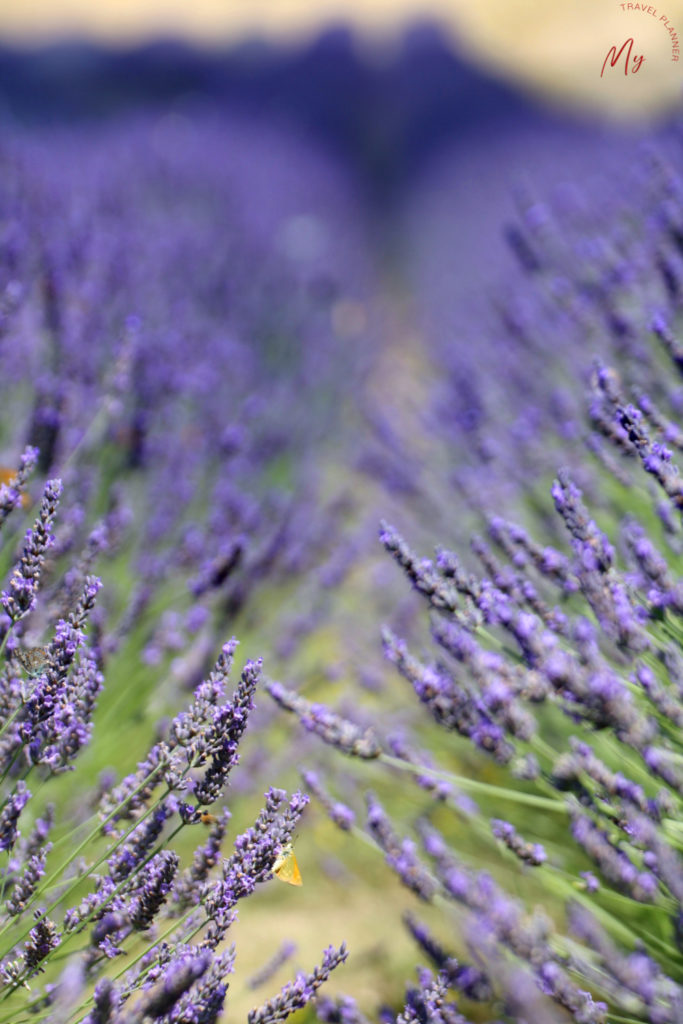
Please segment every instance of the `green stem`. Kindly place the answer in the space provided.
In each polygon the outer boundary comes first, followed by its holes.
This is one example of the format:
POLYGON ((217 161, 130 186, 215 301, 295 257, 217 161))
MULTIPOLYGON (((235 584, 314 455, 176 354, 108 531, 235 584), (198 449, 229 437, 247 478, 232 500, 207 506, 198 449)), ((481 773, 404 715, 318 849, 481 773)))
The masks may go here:
MULTIPOLYGON (((140 863, 137 868, 126 877, 114 890, 103 903, 98 904, 76 928, 63 937, 59 945, 46 956, 41 963, 43 967, 54 959, 58 950, 63 956, 65 947, 73 937, 80 934, 92 919, 94 915, 105 909, 113 899, 129 886, 131 880, 135 878, 162 848, 174 838, 183 827, 185 823, 181 822, 179 826, 140 863)), ((18 978, 5 994, 0 995, 0 1002, 8 998, 24 983, 24 979, 18 978)), ((41 914, 41 919, 47 915, 49 910, 41 914)), ((111 852, 109 850, 105 856, 110 856, 111 852)), ((135 823, 138 825, 142 819, 135 823)), ((21 941, 24 936, 16 941, 21 941)), ((127 964, 126 969, 131 965, 127 964)))
POLYGON ((452 773, 414 765, 410 763, 386 754, 381 754, 379 760, 387 766, 418 775, 424 775, 451 782, 464 790, 491 796, 566 815, 567 811, 565 804, 559 800, 521 792, 452 773))
POLYGON ((534 733, 529 742, 531 747, 544 756, 549 761, 551 765, 556 761, 558 755, 556 751, 551 747, 538 735, 534 733))
MULTIPOLYGON (((499 650, 505 649, 505 645, 503 641, 492 633, 485 626, 481 625, 474 630, 475 634, 484 638, 491 644, 499 650)), ((518 659, 518 652, 514 652, 515 659, 518 659)))
POLYGON ((67 468, 75 459, 81 448, 83 448, 90 439, 94 433, 96 428, 105 423, 109 413, 109 408, 110 396, 105 394, 101 400, 90 421, 79 441, 75 445, 67 458, 60 466, 60 472, 67 468))
POLYGON ((0 892, 0 911, 2 910, 8 877, 9 871, 9 866, 11 854, 11 850, 7 850, 7 864, 3 878, 2 884, 2 888, 0 892))
MULTIPOLYGON (((124 967, 110 979, 114 982, 119 979, 122 975, 130 970, 144 957, 153 949, 165 941, 167 937, 183 923, 191 913, 195 912, 197 908, 193 905, 183 916, 175 921, 162 935, 157 938, 140 952, 138 956, 131 962, 127 961, 124 967)), ((87 1010, 92 997, 90 997, 79 1005, 72 1015, 79 1014, 87 1010)), ((80 1024, 84 1020, 88 1013, 83 1013, 73 1024, 80 1024)), ((207 922, 205 920, 200 927, 204 927, 207 922)), ((198 927, 193 934, 200 929, 198 927)))
POLYGON ((173 840, 186 824, 182 821, 172 833, 168 836, 153 850, 147 856, 110 894, 105 901, 99 904, 80 922, 76 928, 63 937, 62 942, 43 961, 43 966, 52 959, 52 953, 58 949, 62 952, 73 936, 80 935, 92 920, 95 914, 99 914, 122 892, 130 886, 131 881, 139 875, 150 861, 169 843, 173 840))
MULTIPOLYGON (((64 872, 78 855, 92 842, 97 838, 102 828, 112 820, 120 811, 122 806, 146 786, 158 770, 156 767, 140 784, 133 792, 127 795, 125 800, 121 803, 101 822, 94 828, 71 854, 42 884, 36 891, 26 909, 34 903, 63 876, 64 872)), ((37 920, 42 920, 75 888, 81 883, 83 876, 79 875, 72 883, 40 916, 37 920)), ((138 819, 117 843, 114 847, 108 848, 102 856, 89 870, 92 871, 112 854, 140 823, 142 819, 138 819)), ((34 921, 32 925, 12 944, 12 948, 24 939, 38 921, 34 921)), ((0 938, 5 935, 13 923, 9 921, 0 931, 0 938)))
POLYGON ((10 727, 14 722, 25 705, 21 702, 15 709, 5 723, 0 728, 0 739, 2 739, 10 727))
MULTIPOLYGON (((627 946, 632 947, 634 939, 641 936, 651 937, 653 941, 668 958, 675 964, 680 958, 677 950, 631 923, 627 925, 595 900, 576 888, 570 876, 557 867, 546 872, 546 882, 561 895, 579 902, 591 912, 605 927, 613 935, 627 946)), ((606 889, 600 889, 601 896, 619 904, 623 899, 632 907, 634 901, 606 889)), ((651 904, 638 904, 640 909, 649 909, 661 912, 664 908, 651 904)))
POLYGON ((16 622, 11 622, 11 623, 0 644, 0 656, 2 656, 4 652, 7 642, 10 636, 16 622))

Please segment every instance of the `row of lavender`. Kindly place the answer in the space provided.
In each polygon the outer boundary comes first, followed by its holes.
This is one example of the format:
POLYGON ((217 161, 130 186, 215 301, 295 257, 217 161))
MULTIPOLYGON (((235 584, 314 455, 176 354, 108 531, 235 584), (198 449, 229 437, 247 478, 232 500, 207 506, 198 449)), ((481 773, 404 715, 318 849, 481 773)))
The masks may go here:
MULTIPOLYGON (((683 480, 676 462, 683 438, 676 420, 681 408, 683 261, 683 186, 664 158, 649 153, 636 207, 608 190, 597 207, 571 187, 552 205, 520 200, 521 216, 508 233, 520 267, 505 296, 495 298, 496 319, 470 348, 443 331, 443 305, 433 308, 443 374, 432 419, 435 441, 457 456, 448 478, 463 507, 474 508, 484 529, 461 556, 443 546, 433 559, 419 558, 394 527, 384 524, 379 539, 428 606, 431 640, 409 619, 410 644, 388 628, 383 635, 385 653, 424 709, 398 737, 389 731, 392 714, 350 720, 275 683, 269 689, 277 704, 298 716, 307 731, 356 759, 387 770, 349 769, 359 789, 384 786, 386 806, 369 790, 365 808, 340 806, 328 783, 309 776, 309 788, 339 827, 359 833, 358 816, 393 871, 425 907, 425 921, 409 914, 404 921, 432 970, 421 969, 398 1021, 485 1021, 673 1024, 683 1019, 683 689, 681 547, 683 480), (392 799, 388 771, 411 779, 430 796, 398 821, 386 810, 392 799), (557 475, 546 498, 541 481, 554 469, 557 475), (523 525, 500 513, 504 501, 523 525)), ((350 998, 318 1004, 319 1019, 363 1022, 365 1017, 350 998)))
MULTIPOLYGON (((2 202, 2 443, 6 461, 27 443, 38 447, 40 473, 59 471, 69 495, 68 514, 57 543, 60 555, 85 543, 95 513, 101 521, 89 544, 111 558, 123 546, 133 557, 136 588, 128 609, 147 606, 158 581, 178 573, 191 578, 197 595, 233 580, 225 601, 238 607, 259 577, 272 572, 277 561, 286 578, 288 544, 298 535, 297 512, 306 491, 313 505, 321 489, 321 472, 313 455, 336 442, 342 408, 328 400, 342 374, 352 387, 365 373, 354 316, 363 318, 371 278, 357 202, 341 171, 317 151, 277 130, 190 112, 105 125, 8 135, 3 145, 2 202)), ((196 610, 189 629, 195 632, 201 615, 196 610)))
MULTIPOLYGON (((269 880, 308 799, 270 786, 257 819, 221 853, 231 814, 223 799, 261 677, 261 661, 247 660, 233 696, 225 690, 237 643, 223 644, 238 616, 256 615, 268 587, 287 587, 328 556, 348 510, 330 483, 327 462, 344 458, 343 418, 368 369, 369 297, 372 283, 358 201, 340 169, 304 141, 276 128, 191 109, 181 114, 147 115, 108 124, 6 131, 0 153, 0 443, 5 454, 0 500, 2 534, 1 701, 1 1020, 212 1022, 220 1018, 236 954, 229 935, 238 902, 269 880), (147 754, 130 741, 158 736, 147 754)), ((320 968, 290 984, 288 1008, 304 1005, 346 952, 328 949, 320 968)), ((253 792, 261 777, 246 773, 241 787, 253 792)), ((278 1019, 268 1005, 251 1020, 278 1019)))
MULTIPOLYGON (((46 876, 47 856, 54 850, 50 837, 58 810, 50 803, 23 838, 19 826, 25 824, 34 789, 43 790, 50 775, 66 770, 92 735, 91 719, 103 681, 96 650, 86 642, 85 628, 102 582, 90 574, 78 579, 74 606, 56 624, 53 640, 40 649, 18 649, 16 663, 9 645, 16 628, 35 606, 62 487, 57 478, 48 482, 35 528, 27 530, 23 552, 1 600, 9 623, 1 646, 9 651, 4 672, 2 745, 4 800, 0 818, 0 843, 8 858, 2 882, 5 951, 1 965, 6 1020, 35 1019, 88 1021, 216 1021, 221 1013, 235 957, 234 947, 223 948, 239 901, 272 876, 273 864, 288 844, 308 797, 271 788, 254 824, 235 839, 232 856, 220 857, 230 812, 210 813, 228 784, 261 675, 261 661, 247 661, 234 694, 228 699, 226 688, 236 646, 235 640, 225 645, 212 672, 196 689, 191 704, 169 724, 166 738, 154 744, 135 772, 102 794, 91 794, 92 813, 60 838, 59 864, 46 876), (196 848, 191 862, 184 866, 172 843, 184 829, 203 823, 210 825, 207 837, 196 848), (69 964, 55 983, 31 993, 32 980, 66 958, 69 964), (125 967, 90 987, 109 962, 131 950, 136 954, 125 958, 125 967), (28 670, 28 680, 22 678, 20 663, 28 670), (131 1009, 130 996, 142 992, 131 1009)), ((291 990, 291 1006, 302 1005, 346 954, 344 947, 326 952, 322 967, 291 990)), ((13 485, 3 485, 2 523, 21 502, 22 490, 38 451, 28 449, 13 485)), ((252 1021, 271 1019, 268 1007, 251 1015, 252 1021)))

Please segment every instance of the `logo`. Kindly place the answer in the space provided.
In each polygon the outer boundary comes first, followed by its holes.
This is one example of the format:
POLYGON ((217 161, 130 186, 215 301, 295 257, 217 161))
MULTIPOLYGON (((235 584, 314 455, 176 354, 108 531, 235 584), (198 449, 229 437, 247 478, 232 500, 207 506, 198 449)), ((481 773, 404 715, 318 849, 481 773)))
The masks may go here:
POLYGON ((611 68, 615 68, 626 50, 626 55, 624 59, 624 74, 627 75, 630 70, 633 75, 640 70, 645 59, 644 55, 633 55, 634 38, 628 38, 622 45, 617 53, 616 45, 612 46, 608 52, 603 63, 600 77, 603 77, 608 60, 611 68), (632 61, 629 69, 629 61, 632 61))
MULTIPOLYGON (((616 42, 608 50, 602 63, 600 78, 611 71, 622 72, 626 76, 637 74, 646 62, 646 56, 641 45, 636 42, 636 32, 622 41, 616 42)), ((623 13, 637 15, 638 22, 643 25, 643 17, 655 20, 658 24, 658 30, 664 32, 668 33, 670 46, 670 62, 678 62, 680 57, 680 47, 678 34, 668 15, 659 12, 656 7, 641 3, 618 3, 623 13)), ((629 25, 635 28, 636 20, 631 17, 629 25)), ((653 35, 651 29, 647 35, 653 35)))

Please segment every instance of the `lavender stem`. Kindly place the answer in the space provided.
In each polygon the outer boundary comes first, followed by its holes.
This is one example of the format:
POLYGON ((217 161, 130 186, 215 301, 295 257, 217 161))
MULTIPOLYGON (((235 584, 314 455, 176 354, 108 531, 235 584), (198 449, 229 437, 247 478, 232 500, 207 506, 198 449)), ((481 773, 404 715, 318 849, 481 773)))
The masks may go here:
POLYGON ((378 759, 388 766, 419 775, 426 775, 436 778, 454 782, 463 789, 506 799, 513 802, 520 803, 541 808, 558 813, 567 814, 566 807, 562 801, 532 794, 528 794, 486 783, 453 773, 445 772, 411 764, 398 758, 382 753, 378 759))

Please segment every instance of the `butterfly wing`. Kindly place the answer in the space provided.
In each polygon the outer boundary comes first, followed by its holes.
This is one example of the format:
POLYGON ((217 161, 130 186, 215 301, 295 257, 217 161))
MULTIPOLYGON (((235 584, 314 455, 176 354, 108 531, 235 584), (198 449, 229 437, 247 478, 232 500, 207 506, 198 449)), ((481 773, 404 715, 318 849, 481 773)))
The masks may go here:
MULTIPOLYGON (((4 484, 12 487, 16 482, 17 470, 2 466, 0 466, 0 485, 4 484)), ((26 508, 30 503, 30 498, 25 492, 21 496, 21 507, 26 508)))
POLYGON ((302 879, 299 867, 293 852, 290 848, 278 857, 273 866, 273 872, 279 880, 295 886, 302 886, 302 879))
POLYGON ((14 653, 17 658, 29 677, 34 678, 42 673, 46 664, 48 652, 48 648, 44 646, 42 647, 20 648, 16 648, 14 653))

